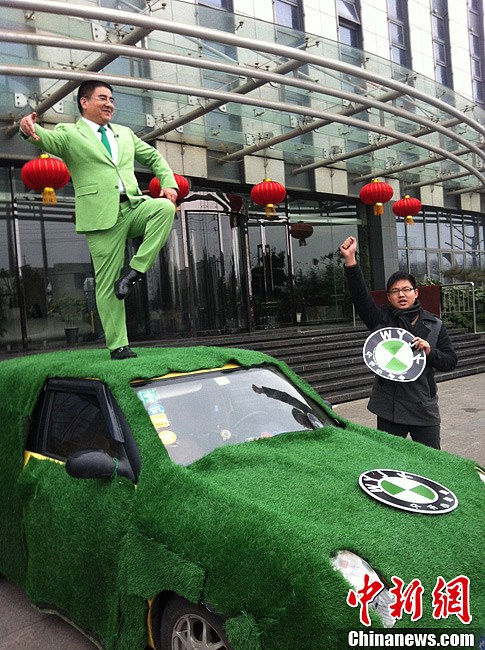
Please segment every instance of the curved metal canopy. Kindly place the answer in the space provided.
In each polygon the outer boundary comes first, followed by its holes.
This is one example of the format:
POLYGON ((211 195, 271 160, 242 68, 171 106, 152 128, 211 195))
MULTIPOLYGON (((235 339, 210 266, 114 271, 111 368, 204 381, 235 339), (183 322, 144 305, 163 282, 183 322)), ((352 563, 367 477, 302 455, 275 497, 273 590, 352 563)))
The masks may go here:
POLYGON ((0 92, 7 98, 5 78, 19 81, 19 89, 28 89, 28 101, 22 111, 15 107, 7 113, 13 127, 23 114, 35 108, 40 115, 55 106, 60 100, 71 101, 70 114, 76 114, 74 102, 67 99, 83 79, 99 76, 124 92, 150 100, 155 115, 122 113, 123 120, 147 141, 162 137, 178 142, 206 146, 222 165, 261 151, 265 156, 283 159, 296 175, 324 166, 345 169, 359 182, 378 175, 397 175, 409 189, 439 183, 452 194, 485 190, 485 113, 462 97, 422 77, 379 58, 317 37, 279 29, 269 23, 206 8, 206 22, 217 25, 224 14, 226 31, 202 25, 196 6, 174 0, 169 9, 175 17, 179 8, 186 22, 158 18, 152 6, 148 14, 114 10, 48 0, 0 0, 0 5, 9 9, 5 30, 0 31, 0 41, 25 49, 36 48, 35 62, 25 57, 0 53, 0 92), (132 72, 140 62, 151 62, 150 79, 132 72), (166 78, 159 80, 160 63, 169 64, 166 78), (113 74, 113 66, 122 62, 127 74, 113 74), (19 10, 33 12, 27 22, 19 10), (274 42, 283 38, 293 46, 274 42))

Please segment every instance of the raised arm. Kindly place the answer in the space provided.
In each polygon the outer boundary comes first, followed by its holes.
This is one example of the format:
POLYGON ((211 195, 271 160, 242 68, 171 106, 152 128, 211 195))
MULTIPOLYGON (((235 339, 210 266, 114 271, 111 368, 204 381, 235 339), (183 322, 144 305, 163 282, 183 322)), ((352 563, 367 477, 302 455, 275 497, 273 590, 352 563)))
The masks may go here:
POLYGON ((357 246, 357 241, 355 237, 351 236, 345 239, 340 248, 341 253, 345 261, 345 266, 348 267, 356 266, 357 264, 356 254, 357 246))
POLYGON ((38 141, 39 137, 36 133, 35 129, 35 125, 37 122, 37 112, 33 112, 30 114, 25 116, 20 120, 19 127, 22 133, 28 138, 32 138, 36 141, 38 141))

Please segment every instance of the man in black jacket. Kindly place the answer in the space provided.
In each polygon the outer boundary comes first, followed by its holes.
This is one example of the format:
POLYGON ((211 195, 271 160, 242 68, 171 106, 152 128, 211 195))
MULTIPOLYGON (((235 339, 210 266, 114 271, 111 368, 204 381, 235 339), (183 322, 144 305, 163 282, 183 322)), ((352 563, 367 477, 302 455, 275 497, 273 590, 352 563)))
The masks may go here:
POLYGON ((396 382, 376 376, 368 406, 369 410, 377 415, 377 429, 405 438, 409 433, 413 440, 440 450, 440 418, 436 383, 434 377, 435 370, 446 372, 451 371, 457 366, 457 357, 446 329, 441 320, 420 306, 415 278, 409 274, 401 272, 394 273, 387 281, 388 306, 377 307, 366 285, 356 258, 357 240, 351 236, 344 241, 339 249, 345 261, 345 272, 352 300, 359 316, 370 331, 386 327, 396 327, 407 330, 414 336, 413 343, 417 350, 423 350, 426 355, 426 366, 424 371, 414 382, 396 382))

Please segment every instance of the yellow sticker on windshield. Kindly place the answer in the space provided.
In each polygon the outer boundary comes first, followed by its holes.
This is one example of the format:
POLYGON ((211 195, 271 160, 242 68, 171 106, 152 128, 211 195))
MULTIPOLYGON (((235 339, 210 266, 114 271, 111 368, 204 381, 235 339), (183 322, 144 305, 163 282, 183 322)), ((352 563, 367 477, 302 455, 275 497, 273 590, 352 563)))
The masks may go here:
POLYGON ((159 414, 152 415, 151 418, 150 418, 154 426, 157 430, 161 429, 165 429, 169 427, 170 423, 166 414, 164 413, 157 413, 159 414))
POLYGON ((175 433, 169 430, 167 430, 159 432, 159 437, 162 442, 165 446, 170 445, 175 443, 177 439, 177 437, 175 433))

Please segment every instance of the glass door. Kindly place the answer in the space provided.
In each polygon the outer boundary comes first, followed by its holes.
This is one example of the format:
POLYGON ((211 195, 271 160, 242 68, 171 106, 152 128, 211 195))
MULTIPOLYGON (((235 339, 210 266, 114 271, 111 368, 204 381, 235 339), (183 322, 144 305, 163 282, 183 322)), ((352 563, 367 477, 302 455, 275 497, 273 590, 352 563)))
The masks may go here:
POLYGON ((199 333, 232 332, 247 328, 248 322, 247 283, 245 279, 241 221, 242 217, 216 211, 187 211, 186 215, 190 286, 190 301, 195 331, 199 333))
POLYGON ((348 201, 328 201, 322 202, 303 200, 295 200, 289 204, 293 248, 292 263, 294 275, 293 279, 294 299, 297 322, 308 323, 323 323, 344 320, 352 316, 352 307, 350 303, 344 275, 343 262, 339 249, 341 243, 351 234, 357 237, 361 258, 364 251, 366 238, 362 230, 355 203, 348 201))
POLYGON ((248 222, 250 271, 251 275, 255 323, 257 327, 268 328, 293 323, 293 310, 291 294, 290 251, 288 237, 288 230, 286 221, 270 222, 261 220, 248 222))

